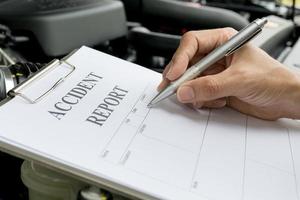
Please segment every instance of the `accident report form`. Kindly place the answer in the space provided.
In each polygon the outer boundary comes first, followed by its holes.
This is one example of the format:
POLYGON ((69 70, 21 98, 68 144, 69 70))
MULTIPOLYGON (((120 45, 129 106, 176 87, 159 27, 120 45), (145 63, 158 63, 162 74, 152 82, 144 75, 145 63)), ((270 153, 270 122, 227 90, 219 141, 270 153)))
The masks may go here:
MULTIPOLYGON (((32 104, 17 96, 0 107, 0 145, 10 151, 25 152, 31 157, 69 172, 98 183, 144 199, 205 200, 300 200, 300 122, 293 120, 264 121, 241 114, 228 108, 216 110, 195 110, 178 103, 175 98, 167 99, 151 109, 146 106, 156 94, 156 87, 161 79, 161 75, 139 66, 121 60, 86 47, 82 47, 66 61, 77 68, 66 80, 39 102, 32 104)), ((62 64, 22 91, 30 98, 35 99, 63 74, 70 70, 66 63, 62 64)))

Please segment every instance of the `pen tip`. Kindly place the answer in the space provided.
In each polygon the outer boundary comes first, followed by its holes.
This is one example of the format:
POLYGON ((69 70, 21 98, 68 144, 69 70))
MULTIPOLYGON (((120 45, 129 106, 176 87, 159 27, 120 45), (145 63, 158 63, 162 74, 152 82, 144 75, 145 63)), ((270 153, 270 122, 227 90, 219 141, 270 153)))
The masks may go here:
POLYGON ((153 105, 154 104, 150 103, 147 105, 147 108, 151 108, 153 105))

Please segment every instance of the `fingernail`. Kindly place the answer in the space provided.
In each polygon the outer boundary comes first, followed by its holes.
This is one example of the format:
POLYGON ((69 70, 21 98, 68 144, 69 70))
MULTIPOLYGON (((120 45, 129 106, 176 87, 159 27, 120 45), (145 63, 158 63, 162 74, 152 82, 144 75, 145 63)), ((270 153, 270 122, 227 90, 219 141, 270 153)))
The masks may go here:
POLYGON ((194 100, 195 96, 194 92, 192 88, 188 86, 184 86, 180 87, 178 91, 178 95, 179 101, 184 102, 190 102, 194 100))
POLYGON ((166 74, 166 78, 170 80, 172 79, 170 79, 172 76, 172 60, 171 60, 168 65, 167 67, 169 67, 168 73, 166 74))
POLYGON ((159 93, 161 91, 164 85, 164 81, 163 81, 158 85, 157 90, 159 93))
POLYGON ((171 67, 166 75, 166 78, 170 80, 172 80, 172 69, 171 67))

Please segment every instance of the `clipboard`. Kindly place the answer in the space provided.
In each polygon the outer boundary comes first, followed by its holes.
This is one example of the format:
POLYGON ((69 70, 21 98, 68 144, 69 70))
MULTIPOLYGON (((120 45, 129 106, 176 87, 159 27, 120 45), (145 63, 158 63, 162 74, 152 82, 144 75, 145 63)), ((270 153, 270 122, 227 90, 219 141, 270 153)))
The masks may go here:
MULTIPOLYGON (((44 66, 41 70, 37 72, 26 80, 7 92, 7 97, 0 102, 0 106, 2 106, 13 98, 18 96, 30 104, 35 104, 44 98, 70 77, 72 73, 76 70, 76 66, 67 61, 67 59, 77 52, 80 49, 76 49, 64 57, 60 59, 54 59, 44 66), (32 99, 22 92, 26 87, 29 87, 41 78, 45 76, 52 70, 58 67, 63 67, 62 64, 64 64, 71 70, 67 73, 62 76, 55 82, 45 91, 36 98, 32 99)), ((0 141, 0 151, 1 151, 14 156, 22 159, 31 161, 45 167, 64 174, 74 178, 110 191, 111 192, 122 195, 129 198, 133 200, 137 199, 156 200, 151 196, 146 194, 104 178, 87 173, 73 166, 64 164, 56 159, 51 159, 51 155, 50 157, 41 156, 39 151, 34 153, 31 151, 15 145, 16 144, 10 144, 0 141)))
POLYGON ((77 50, 78 49, 76 49, 69 54, 63 58, 59 60, 60 59, 55 59, 53 60, 49 63, 45 65, 42 69, 26 80, 12 89, 8 91, 7 95, 11 98, 16 97, 14 96, 19 96, 25 100, 29 103, 33 104, 36 103, 46 96, 58 86, 62 83, 75 71, 76 67, 67 61, 68 58, 74 54, 77 50), (30 98, 24 94, 22 92, 23 89, 33 83, 37 80, 44 76, 50 71, 56 68, 57 67, 61 66, 62 63, 66 64, 70 69, 69 73, 68 73, 64 75, 60 78, 47 90, 43 93, 38 96, 37 98, 33 99, 30 98))
MULTIPOLYGON (((203 110, 200 114, 169 99, 164 102, 163 107, 149 110, 146 106, 156 93, 155 87, 161 79, 161 74, 83 46, 77 53, 66 60, 77 67, 63 84, 37 103, 31 104, 21 98, 12 98, 7 104, 0 107, 0 121, 5 122, 0 125, 0 148, 9 153, 59 171, 75 178, 110 191, 141 199, 203 200, 212 199, 239 199, 241 192, 246 191, 245 198, 258 200, 262 195, 250 192, 256 190, 262 192, 263 197, 270 200, 297 199, 298 192, 296 188, 300 173, 300 123, 292 120, 284 120, 276 122, 262 121, 236 112, 228 108, 220 110, 203 110), (60 111, 54 105, 80 85, 84 86, 87 81, 97 84, 87 88, 94 88, 83 97, 79 96, 79 103, 59 119, 48 111, 60 111), (113 114, 100 126, 87 120, 100 105, 104 110, 105 100, 120 96, 114 93, 116 87, 128 92, 124 99, 115 105, 113 114), (253 163, 251 157, 259 162, 253 163)), ((28 84, 29 88, 24 87, 18 92, 33 97, 37 97, 55 84, 69 68, 55 68, 46 77, 28 84)))

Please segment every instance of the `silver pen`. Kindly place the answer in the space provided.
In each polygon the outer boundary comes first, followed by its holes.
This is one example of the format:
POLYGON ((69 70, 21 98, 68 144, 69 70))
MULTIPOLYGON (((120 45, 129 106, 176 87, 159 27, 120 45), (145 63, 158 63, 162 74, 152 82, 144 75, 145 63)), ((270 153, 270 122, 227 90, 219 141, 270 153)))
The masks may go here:
POLYGON ((257 19, 248 25, 240 31, 225 43, 214 50, 205 57, 203 58, 197 63, 188 69, 181 77, 176 80, 172 82, 164 89, 155 96, 148 105, 148 107, 152 107, 152 106, 174 94, 177 90, 179 86, 185 82, 193 79, 197 77, 201 73, 209 67, 218 61, 222 58, 230 55, 240 48, 249 41, 262 31, 263 26, 268 22, 266 18, 261 19, 257 19))

